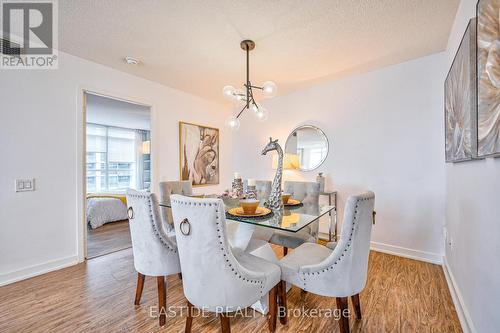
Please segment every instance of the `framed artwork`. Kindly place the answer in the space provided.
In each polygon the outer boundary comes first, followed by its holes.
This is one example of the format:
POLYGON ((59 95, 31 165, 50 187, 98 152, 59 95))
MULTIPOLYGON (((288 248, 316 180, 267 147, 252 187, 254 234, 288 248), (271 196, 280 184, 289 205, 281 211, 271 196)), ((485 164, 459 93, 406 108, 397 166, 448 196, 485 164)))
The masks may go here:
POLYGON ((479 0, 477 6, 477 100, 478 104, 477 117, 477 123, 478 129, 477 140, 478 157, 495 156, 500 156, 500 24, 499 20, 500 10, 500 0, 479 0))
POLYGON ((469 23, 463 37, 445 81, 445 152, 446 162, 457 162, 470 160, 477 156, 477 123, 476 119, 477 115, 476 90, 476 26, 475 19, 471 19, 469 23))
POLYGON ((193 186, 203 186, 219 184, 219 129, 200 125, 183 122, 179 122, 180 165, 180 180, 190 180, 193 186))

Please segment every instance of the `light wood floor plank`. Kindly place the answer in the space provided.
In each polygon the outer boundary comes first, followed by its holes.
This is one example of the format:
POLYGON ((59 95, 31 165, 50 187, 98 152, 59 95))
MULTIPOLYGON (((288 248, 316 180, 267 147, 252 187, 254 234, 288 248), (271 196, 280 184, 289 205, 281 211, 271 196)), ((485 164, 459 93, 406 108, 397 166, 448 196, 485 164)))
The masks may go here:
POLYGON ((102 226, 93 230, 88 230, 87 235, 87 258, 93 258, 128 248, 132 246, 128 220, 124 220, 105 224, 102 226))
MULTIPOLYGON (((147 276, 140 306, 134 306, 136 275, 134 268, 131 248, 90 260, 85 263, 6 286, 0 288, 0 332, 146 332, 184 332, 185 314, 167 318, 167 326, 159 328, 157 319, 149 315, 150 308, 156 306, 156 280, 147 276)), ((363 319, 359 321, 350 317, 351 332, 462 332, 442 270, 440 266, 375 252, 371 252, 367 286, 360 296, 363 319)), ((339 332, 337 321, 330 318, 291 317, 286 326, 277 323, 277 332, 339 332)), ((335 309, 335 300, 310 294, 302 297, 299 289, 294 287, 288 294, 288 308, 312 308, 335 309)), ((268 332, 266 317, 256 313, 254 318, 231 318, 232 332, 268 332)), ((167 293, 167 306, 185 306, 186 302, 182 290, 181 280, 176 275, 168 278, 167 293)), ((193 332, 220 332, 220 322, 214 314, 206 318, 193 318, 193 332)), ((279 256, 282 252, 280 248, 274 248, 279 256)))

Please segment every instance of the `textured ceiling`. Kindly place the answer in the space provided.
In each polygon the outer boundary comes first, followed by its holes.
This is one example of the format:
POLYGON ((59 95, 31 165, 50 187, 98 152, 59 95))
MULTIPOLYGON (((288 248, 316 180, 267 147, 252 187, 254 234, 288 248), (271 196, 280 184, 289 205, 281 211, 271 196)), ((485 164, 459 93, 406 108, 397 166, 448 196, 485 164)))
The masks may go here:
POLYGON ((238 86, 243 83, 245 58, 239 44, 242 39, 253 39, 257 46, 251 53, 251 82, 256 85, 271 80, 277 83, 280 95, 324 81, 382 67, 444 50, 458 5, 459 0, 256 0, 249 1, 223 0, 182 0, 172 1, 150 0, 59 0, 60 46, 62 51, 222 103, 222 87, 227 84, 238 86), (140 66, 131 66, 124 63, 123 56, 132 56, 141 59, 140 66))

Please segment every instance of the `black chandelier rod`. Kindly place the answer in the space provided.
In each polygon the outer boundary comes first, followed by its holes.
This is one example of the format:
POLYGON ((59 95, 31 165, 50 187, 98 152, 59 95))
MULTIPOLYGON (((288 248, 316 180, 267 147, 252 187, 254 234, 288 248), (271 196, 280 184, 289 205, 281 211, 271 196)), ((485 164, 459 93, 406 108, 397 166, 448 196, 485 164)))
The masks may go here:
POLYGON ((246 87, 246 104, 238 114, 236 117, 238 119, 241 115, 245 109, 249 109, 250 101, 250 99, 251 95, 253 100, 253 95, 251 92, 251 86, 249 78, 249 50, 248 45, 245 49, 246 53, 246 84, 243 85, 246 87))
POLYGON ((246 75, 247 79, 246 81, 246 85, 245 85, 247 89, 246 93, 247 97, 246 106, 247 110, 249 107, 250 99, 250 94, 251 86, 249 78, 249 48, 247 45, 246 50, 246 75))

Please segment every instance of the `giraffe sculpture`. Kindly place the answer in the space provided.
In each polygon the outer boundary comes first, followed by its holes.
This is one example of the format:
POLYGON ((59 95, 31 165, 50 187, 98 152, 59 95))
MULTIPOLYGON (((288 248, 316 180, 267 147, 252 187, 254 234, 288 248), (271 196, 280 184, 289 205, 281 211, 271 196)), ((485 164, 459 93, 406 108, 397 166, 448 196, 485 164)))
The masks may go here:
POLYGON ((261 155, 265 155, 271 151, 276 151, 278 155, 278 164, 275 177, 272 184, 270 195, 267 201, 267 207, 274 211, 276 210, 280 210, 283 208, 282 193, 281 185, 282 181, 283 159, 283 151, 279 144, 277 139, 273 141, 271 137, 269 142, 263 150, 261 155))

